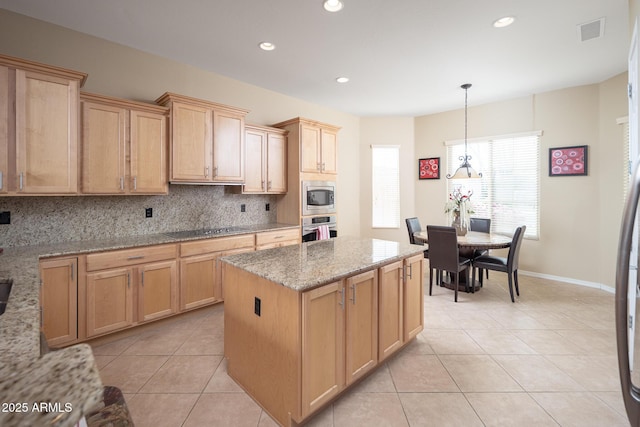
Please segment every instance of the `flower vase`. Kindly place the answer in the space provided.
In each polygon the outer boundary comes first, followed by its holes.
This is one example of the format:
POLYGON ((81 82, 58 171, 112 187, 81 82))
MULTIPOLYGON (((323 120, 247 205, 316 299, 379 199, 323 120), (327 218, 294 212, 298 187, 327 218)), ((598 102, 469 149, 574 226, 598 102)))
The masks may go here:
POLYGON ((466 225, 461 223, 460 218, 459 212, 454 212, 453 215, 453 220, 451 225, 456 229, 456 234, 459 236, 465 236, 467 233, 467 229, 466 225))

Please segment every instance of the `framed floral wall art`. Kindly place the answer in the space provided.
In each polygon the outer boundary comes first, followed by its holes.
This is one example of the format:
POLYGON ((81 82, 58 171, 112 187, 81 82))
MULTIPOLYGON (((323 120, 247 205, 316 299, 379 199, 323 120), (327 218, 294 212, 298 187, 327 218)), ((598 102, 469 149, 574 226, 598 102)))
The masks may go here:
POLYGON ((430 179, 440 179, 440 157, 435 157, 433 158, 425 158, 419 159, 419 166, 418 164, 419 172, 419 180, 430 179))
POLYGON ((551 148, 549 150, 549 176, 574 176, 587 175, 588 165, 588 147, 586 144, 581 146, 575 146, 551 148))

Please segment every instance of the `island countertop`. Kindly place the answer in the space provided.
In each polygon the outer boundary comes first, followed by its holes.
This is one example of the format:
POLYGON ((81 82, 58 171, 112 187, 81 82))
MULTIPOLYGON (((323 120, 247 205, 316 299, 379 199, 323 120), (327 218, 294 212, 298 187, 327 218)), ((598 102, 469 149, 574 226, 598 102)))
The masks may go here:
POLYGON ((376 239, 345 236, 320 241, 316 241, 259 251, 239 254, 223 257, 222 261, 273 282, 297 291, 303 291, 386 264, 423 252, 425 246, 376 239))

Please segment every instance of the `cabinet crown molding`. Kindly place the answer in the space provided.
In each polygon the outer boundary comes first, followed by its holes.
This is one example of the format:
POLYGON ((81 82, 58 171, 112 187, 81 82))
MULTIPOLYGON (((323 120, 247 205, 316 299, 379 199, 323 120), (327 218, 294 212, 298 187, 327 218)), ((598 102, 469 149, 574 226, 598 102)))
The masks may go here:
POLYGON ((23 59, 0 54, 0 64, 9 68, 17 68, 22 70, 53 75, 67 79, 79 81, 79 86, 81 87, 85 84, 88 74, 86 73, 55 66, 36 62, 23 59))
POLYGON ((310 119, 300 117, 296 117, 288 120, 271 125, 272 126, 277 128, 281 128, 293 124, 302 124, 320 127, 323 128, 327 128, 335 131, 336 132, 342 128, 340 127, 310 119))
POLYGON ((158 105, 169 106, 173 102, 179 102, 186 103, 216 110, 224 110, 238 114, 245 115, 249 113, 249 110, 239 108, 191 97, 170 92, 166 92, 155 101, 158 105))
POLYGON ((148 111, 161 114, 168 114, 169 108, 167 107, 149 103, 119 98, 98 94, 81 91, 80 94, 80 100, 85 101, 119 106, 124 108, 148 111))

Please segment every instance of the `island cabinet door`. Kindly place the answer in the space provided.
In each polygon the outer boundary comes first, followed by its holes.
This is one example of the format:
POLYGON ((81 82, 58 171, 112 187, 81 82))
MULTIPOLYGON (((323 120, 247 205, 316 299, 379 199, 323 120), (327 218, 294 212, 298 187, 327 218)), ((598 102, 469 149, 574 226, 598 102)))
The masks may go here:
POLYGON ((379 359, 382 361, 401 347, 404 343, 403 330, 403 270, 404 262, 402 260, 379 268, 379 359))
POLYGON ((403 260, 405 264, 404 283, 404 341, 407 342, 423 330, 424 324, 424 295, 423 290, 424 256, 420 254, 403 260))
POLYGON ((371 270, 346 279, 345 292, 347 296, 346 307, 346 385, 352 383, 377 365, 378 341, 378 293, 377 270, 371 270))
POLYGON ((344 387, 345 382, 344 347, 345 317, 344 313, 345 299, 345 289, 341 280, 303 293, 302 300, 302 317, 303 321, 302 338, 302 412, 303 418, 322 406, 338 394, 344 387))

